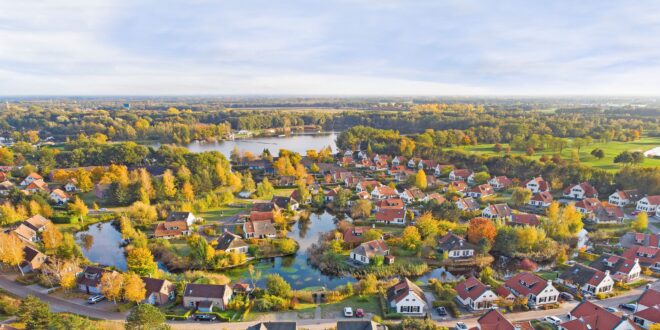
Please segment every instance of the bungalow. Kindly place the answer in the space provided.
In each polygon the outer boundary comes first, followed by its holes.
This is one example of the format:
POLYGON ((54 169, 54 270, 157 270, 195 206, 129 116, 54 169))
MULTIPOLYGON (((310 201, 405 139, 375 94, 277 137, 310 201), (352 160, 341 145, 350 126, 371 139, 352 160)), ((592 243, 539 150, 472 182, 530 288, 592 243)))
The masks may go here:
POLYGON ((23 186, 27 186, 36 181, 41 180, 43 181, 44 178, 42 176, 35 172, 32 172, 21 181, 20 185, 23 186))
MULTIPOLYGON (((110 271, 97 267, 91 266, 87 266, 82 273, 82 274, 77 280, 78 289, 83 292, 90 294, 101 294, 101 279, 103 275, 110 271)), ((112 274, 118 274, 118 273, 112 270, 112 274)))
MULTIPOLYGON (((478 326, 471 329, 486 330, 523 330, 523 327, 519 325, 514 325, 497 310, 496 309, 492 309, 477 319, 478 326)), ((527 326, 524 330, 530 329, 527 326)))
POLYGON ((77 192, 78 190, 77 184, 78 184, 76 179, 74 178, 72 178, 67 181, 67 182, 63 187, 66 192, 77 192))
POLYGON ((568 315, 569 320, 558 325, 558 330, 575 330, 594 329, 601 330, 634 330, 638 328, 626 317, 620 317, 589 301, 583 301, 572 310, 568 315))
POLYGON ((368 168, 373 171, 384 171, 388 170, 388 165, 387 160, 383 159, 382 160, 376 161, 373 162, 368 168))
POLYGON ((411 189, 407 189, 400 193, 400 197, 407 203, 411 203, 419 201, 425 198, 425 195, 420 189, 416 188, 409 188, 411 189))
POLYGON ((619 223, 623 222, 625 216, 624 212, 621 207, 616 206, 607 204, 608 205, 602 205, 598 208, 592 214, 588 215, 587 219, 596 223, 619 223))
POLYGON ((594 198, 598 198, 598 193, 596 189, 592 185, 587 182, 582 182, 582 183, 569 186, 563 191, 563 197, 566 198, 575 199, 594 198))
POLYGON ((142 303, 147 303, 153 305, 163 305, 175 300, 176 296, 176 285, 169 281, 168 280, 151 278, 149 277, 142 277, 142 280, 145 285, 145 298, 142 303))
POLYGON ((360 168, 370 168, 373 166, 373 162, 371 160, 364 158, 366 159, 361 159, 356 162, 355 163, 355 167, 359 169, 360 168))
POLYGON ((386 243, 382 240, 375 240, 367 242, 361 244, 351 251, 350 255, 350 259, 359 263, 365 264, 369 264, 373 258, 377 256, 381 256, 384 258, 390 254, 390 250, 386 243))
POLYGON ((451 181, 456 181, 458 180, 463 181, 467 181, 468 179, 473 173, 471 170, 465 169, 453 169, 449 174, 448 179, 451 181))
POLYGON ((476 200, 471 197, 467 197, 465 198, 459 198, 455 203, 458 209, 469 212, 476 211, 480 209, 480 205, 479 204, 476 200))
POLYGON ((196 308, 201 312, 212 312, 214 307, 215 307, 221 310, 225 310, 228 303, 232 296, 233 291, 229 285, 199 284, 187 283, 184 288, 183 299, 183 307, 196 308))
POLYGON ((636 302, 636 311, 646 310, 647 309, 660 304, 660 291, 658 290, 647 287, 644 291, 639 297, 636 302))
POLYGON ((482 212, 482 216, 489 219, 505 219, 510 217, 512 213, 511 209, 505 202, 500 204, 489 204, 482 212))
POLYGON ((232 233, 228 231, 224 231, 223 235, 218 238, 217 243, 215 249, 223 251, 229 253, 240 253, 247 254, 249 245, 238 235, 232 233))
POLYGON ((417 166, 419 170, 435 170, 437 164, 435 161, 426 159, 424 159, 420 161, 417 166))
POLYGON ((277 231, 270 219, 258 220, 253 220, 251 219, 243 224, 243 228, 244 238, 256 238, 260 239, 269 238, 275 238, 277 234, 277 231))
POLYGON ((512 180, 505 176, 496 176, 492 178, 487 182, 496 190, 501 190, 509 188, 512 184, 512 180))
POLYGON ((514 226, 533 226, 535 227, 540 225, 540 220, 538 216, 534 214, 522 213, 517 213, 511 215, 508 220, 507 225, 514 226))
POLYGON ((623 256, 629 259, 639 259, 640 266, 648 267, 654 270, 660 270, 660 248, 656 247, 640 246, 633 246, 624 251, 623 256))
POLYGON ((386 209, 381 209, 376 212, 375 219, 376 222, 390 224, 405 225, 406 213, 405 208, 400 209, 384 208, 386 209))
POLYGON ((462 237, 456 235, 450 232, 438 239, 437 244, 437 248, 439 252, 443 254, 446 253, 449 259, 469 259, 474 258, 475 254, 476 246, 467 241, 462 237))
POLYGON ((660 247, 660 234, 651 234, 632 232, 628 232, 621 237, 619 244, 624 248, 628 248, 635 245, 655 247, 660 247))
POLYGON ((24 224, 32 229, 37 232, 43 232, 46 228, 52 224, 50 220, 40 215, 35 215, 23 221, 24 224))
POLYGON ((609 270, 601 271, 595 268, 579 264, 576 264, 560 274, 557 280, 558 282, 582 292, 589 292, 593 294, 604 293, 608 293, 612 291, 614 286, 614 281, 610 275, 609 270))
POLYGON ((466 194, 468 196, 475 198, 479 198, 492 195, 495 194, 494 188, 489 184, 481 184, 470 189, 466 194))
POLYGON ((547 281, 532 273, 523 272, 515 275, 508 279, 504 284, 514 295, 518 296, 527 297, 529 306, 539 306, 541 305, 557 303, 559 295, 559 291, 553 286, 551 281, 547 281))
POLYGON ((451 181, 446 189, 450 190, 450 189, 455 191, 459 193, 460 195, 464 195, 468 190, 468 185, 466 182, 462 181, 458 180, 460 181, 451 181))
POLYGON ((363 180, 365 181, 360 181, 355 187, 355 191, 357 192, 366 191, 370 190, 382 185, 380 182, 373 180, 363 180))
POLYGON ((575 203, 575 207, 580 213, 584 214, 588 214, 592 213, 598 208, 601 206, 601 201, 596 198, 585 198, 575 203))
POLYGON ((324 193, 324 201, 327 202, 333 202, 338 193, 341 188, 340 187, 336 187, 324 193))
POLYGON ((396 175, 399 173, 404 172, 408 169, 405 166, 401 165, 395 165, 397 166, 392 166, 387 170, 387 174, 390 175, 396 175))
POLYGON ((522 186, 532 191, 533 194, 536 194, 540 192, 549 192, 550 190, 550 184, 541 177, 539 176, 540 177, 533 178, 523 182, 522 186))
POLYGON ((48 184, 46 183, 42 180, 35 180, 28 184, 23 190, 28 193, 35 194, 33 193, 43 192, 47 192, 49 191, 48 184))
POLYGON ((186 221, 167 221, 165 222, 159 222, 156 226, 154 233, 154 237, 157 238, 169 239, 178 237, 183 236, 187 236, 190 234, 188 225, 186 221))
POLYGON ((400 282, 389 288, 386 295, 389 306, 394 312, 406 315, 425 315, 427 308, 427 302, 423 291, 415 284, 406 278, 403 278, 400 282))
POLYGON ((644 211, 648 213, 651 215, 656 212, 657 212, 657 210, 660 206, 660 195, 654 195, 652 196, 647 196, 642 198, 637 202, 636 206, 636 210, 639 211, 644 211))
POLYGON ((428 203, 433 202, 437 205, 444 204, 442 203, 446 202, 446 198, 442 195, 438 193, 432 193, 430 194, 425 196, 422 200, 423 202, 428 203))
POLYGON ((471 310, 482 310, 490 308, 499 298, 490 288, 491 287, 485 285, 473 276, 454 287, 454 289, 457 293, 457 299, 462 305, 471 310))
POLYGON ((377 212, 382 209, 404 209, 405 205, 403 200, 399 198, 391 198, 383 200, 379 200, 374 203, 374 210, 377 212))
POLYGON ((629 259, 621 256, 605 253, 591 263, 589 266, 603 272, 608 271, 614 280, 626 283, 635 281, 639 278, 641 271, 641 267, 639 264, 639 259, 629 259))
POLYGON ((399 196, 398 192, 394 189, 388 186, 380 185, 382 186, 376 186, 371 192, 371 194, 372 198, 376 200, 381 199, 394 198, 399 196))
POLYGON ((58 205, 62 205, 68 203, 69 199, 69 197, 63 190, 59 189, 55 189, 50 193, 49 198, 58 205))
POLYGON ((642 197, 641 193, 637 190, 618 190, 610 195, 608 199, 608 203, 622 207, 632 203, 635 203, 641 199, 642 197))
POLYGON ((546 208, 549 207, 553 200, 553 198, 550 192, 546 191, 542 191, 533 196, 528 203, 530 205, 536 207, 546 208))
POLYGON ((15 187, 13 183, 9 181, 4 181, 0 182, 0 196, 7 196, 11 190, 15 187))
POLYGON ((660 323, 660 304, 651 307, 634 313, 632 318, 634 323, 645 329, 649 329, 654 324, 660 323))
POLYGON ((172 221, 184 221, 186 222, 188 226, 192 226, 195 222, 199 220, 192 212, 170 212, 167 217, 166 220, 167 222, 172 221))
POLYGON ((25 242, 32 244, 38 242, 39 242, 40 239, 36 231, 29 226, 24 223, 20 223, 14 230, 13 228, 13 233, 17 235, 17 237, 25 242))
POLYGON ((273 196, 271 200, 271 204, 272 203, 276 206, 281 209, 288 209, 289 207, 294 211, 298 209, 299 205, 298 201, 290 197, 278 196, 273 196))
POLYGON ((28 273, 32 272, 41 268, 41 267, 47 259, 46 255, 26 244, 23 249, 24 254, 23 259, 19 266, 22 273, 28 273))
POLYGON ((363 226, 358 226, 354 227, 345 228, 342 232, 342 238, 345 244, 351 246, 355 246, 363 241, 363 236, 367 231, 371 229, 371 227, 363 226))
POLYGON ((297 330, 297 323, 294 321, 268 321, 266 322, 261 322, 247 328, 246 330, 297 330))

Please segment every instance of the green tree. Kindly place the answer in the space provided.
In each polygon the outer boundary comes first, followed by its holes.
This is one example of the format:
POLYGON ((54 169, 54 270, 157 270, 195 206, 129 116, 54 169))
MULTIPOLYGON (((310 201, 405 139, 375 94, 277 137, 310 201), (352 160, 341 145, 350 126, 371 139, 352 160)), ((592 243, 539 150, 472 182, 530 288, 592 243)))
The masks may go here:
POLYGON ((269 181, 267 177, 264 176, 262 182, 257 185, 257 194, 256 192, 257 197, 262 198, 270 196, 274 194, 275 190, 273 186, 269 181))
POLYGON ((514 206, 519 207, 525 205, 530 201, 532 194, 531 190, 521 187, 517 187, 512 190, 511 198, 511 202, 514 206))
POLYGON ((287 298, 291 297, 292 292, 291 287, 280 275, 276 274, 271 274, 266 277, 266 289, 269 294, 282 298, 287 298))
POLYGON ((590 154, 598 159, 601 159, 605 157, 605 153, 603 149, 597 148, 595 149, 593 149, 590 154))
POLYGON ((146 276, 144 277, 152 276, 156 273, 157 269, 157 263, 154 261, 153 256, 150 250, 146 248, 133 248, 128 252, 127 259, 127 269, 141 276, 146 276))
POLYGON ((74 202, 69 203, 68 207, 70 212, 79 218, 80 222, 82 223, 87 215, 88 213, 88 208, 82 200, 76 196, 73 201, 74 202))
POLYGON ((22 302, 19 309, 18 317, 21 322, 25 324, 26 329, 37 330, 48 329, 51 322, 52 316, 48 304, 29 294, 22 302))
POLYGON ((170 329, 170 326, 166 324, 166 319, 164 314, 157 308, 149 304, 140 304, 131 311, 126 320, 125 329, 128 330, 166 330, 170 329))
POLYGON ((488 172, 484 171, 480 172, 475 173, 474 178, 475 183, 478 184, 483 184, 487 182, 490 178, 490 174, 488 172))

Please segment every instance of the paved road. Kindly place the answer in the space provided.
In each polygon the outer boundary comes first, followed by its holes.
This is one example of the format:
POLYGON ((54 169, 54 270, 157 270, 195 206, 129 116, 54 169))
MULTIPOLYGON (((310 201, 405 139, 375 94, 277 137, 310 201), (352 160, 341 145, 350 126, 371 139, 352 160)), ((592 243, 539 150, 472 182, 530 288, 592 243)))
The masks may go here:
POLYGON ((68 312, 86 316, 97 319, 103 319, 123 322, 128 314, 126 313, 121 313, 105 311, 94 308, 90 306, 78 304, 46 294, 40 292, 19 284, 15 282, 10 278, 5 275, 0 275, 0 287, 13 294, 20 297, 25 297, 28 295, 32 295, 49 304, 52 311, 59 312, 68 312))
MULTIPOLYGON (((93 318, 117 321, 124 321, 127 314, 100 310, 87 305, 78 304, 39 292, 29 287, 23 286, 15 282, 6 275, 0 275, 0 287, 17 296, 24 297, 31 294, 48 303, 54 312, 68 312, 86 316, 93 318)), ((181 322, 172 320, 170 323, 174 329, 222 329, 233 330, 244 329, 258 322, 216 323, 211 323, 188 321, 181 322)), ((564 316, 578 304, 574 301, 561 304, 560 308, 548 311, 542 310, 507 314, 507 318, 511 321, 522 321, 538 319, 548 315, 564 316)), ((599 305, 605 307, 616 307, 620 304, 631 302, 645 290, 644 286, 632 290, 622 295, 602 301, 593 301, 599 305)), ((298 326, 313 330, 322 330, 334 327, 337 321, 343 319, 321 319, 319 314, 315 320, 297 320, 298 326)), ((476 321, 480 315, 471 315, 460 319, 470 327, 477 325, 476 321)), ((454 326, 457 320, 437 322, 443 326, 454 326)), ((656 281, 650 285, 656 290, 660 290, 660 281, 656 281)))

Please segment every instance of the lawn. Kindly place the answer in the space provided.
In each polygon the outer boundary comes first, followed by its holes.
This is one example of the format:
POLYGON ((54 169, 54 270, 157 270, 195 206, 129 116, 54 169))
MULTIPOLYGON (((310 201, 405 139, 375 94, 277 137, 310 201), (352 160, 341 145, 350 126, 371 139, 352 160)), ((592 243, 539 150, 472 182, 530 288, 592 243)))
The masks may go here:
POLYGON ((367 313, 372 313, 376 315, 381 315, 380 307, 378 302, 378 298, 375 294, 370 296, 353 296, 344 300, 338 302, 322 304, 321 306, 322 316, 324 318, 329 318, 336 317, 336 313, 343 313, 344 307, 351 307, 355 313, 356 308, 361 308, 367 313))
POLYGON ((209 209, 203 212, 199 212, 197 215, 201 217, 207 221, 217 221, 225 217, 230 217, 247 210, 250 205, 246 202, 235 203, 241 206, 240 207, 228 206, 223 206, 209 209))
MULTIPOLYGON (((582 164, 593 166, 593 167, 609 171, 616 171, 621 168, 624 164, 616 164, 612 161, 617 155, 623 151, 646 151, 655 147, 660 146, 660 137, 644 137, 639 140, 630 142, 621 142, 617 141, 605 142, 595 142, 588 146, 581 148, 580 153, 580 160, 582 164), (604 158, 600 160, 590 155, 591 150, 598 148, 604 149, 605 154, 604 158)), ((450 148, 454 150, 460 150, 468 153, 496 155, 497 153, 493 150, 494 144, 479 144, 475 146, 465 146, 450 148)), ((646 158, 642 165, 649 167, 660 166, 660 159, 646 158)), ((547 155, 551 156, 557 152, 547 150, 541 151, 530 157, 538 160, 543 155, 547 155)), ((561 153, 561 158, 570 160, 572 152, 575 149, 570 147, 564 149, 561 153)), ((525 155, 525 151, 512 150, 511 154, 518 155, 525 155)), ((504 148, 508 144, 502 144, 504 148)))

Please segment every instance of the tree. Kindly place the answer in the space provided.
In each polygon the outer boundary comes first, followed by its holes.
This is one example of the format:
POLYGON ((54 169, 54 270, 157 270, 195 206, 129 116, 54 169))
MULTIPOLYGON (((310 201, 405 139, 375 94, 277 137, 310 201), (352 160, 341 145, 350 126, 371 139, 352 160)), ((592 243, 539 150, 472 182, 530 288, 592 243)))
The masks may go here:
POLYGON ((76 170, 75 175, 74 175, 77 182, 76 184, 77 188, 81 190, 83 192, 88 192, 92 190, 94 186, 93 181, 92 183, 91 173, 86 170, 81 168, 81 169, 76 170))
POLYGON ((415 186, 423 190, 427 188, 427 181, 426 174, 423 169, 419 169, 415 177, 415 186))
POLYGON ((383 232, 380 230, 373 228, 368 230, 363 234, 364 240, 365 241, 370 241, 380 239, 382 239, 383 235, 383 232))
POLYGON ((51 322, 52 316, 48 304, 29 294, 22 302, 19 309, 18 317, 21 322, 25 324, 26 329, 40 330, 44 330, 48 329, 51 322))
POLYGON ((435 220, 430 212, 426 212, 416 220, 415 225, 418 229, 423 239, 431 238, 435 238, 439 230, 438 226, 438 222, 435 220))
POLYGON ((166 320, 165 316, 158 308, 148 304, 142 304, 137 306, 131 311, 126 320, 125 329, 128 330, 169 330, 170 326, 166 324, 166 320))
POLYGON ((517 187, 513 189, 511 197, 511 202, 514 206, 519 207, 525 205, 530 201, 532 194, 531 190, 521 187, 517 187))
POLYGON ((413 226, 407 226, 404 230, 402 234, 401 241, 402 245, 405 249, 412 250, 416 250, 421 243, 421 236, 417 228, 413 226))
POLYGON ((174 198, 172 197, 176 196, 177 190, 176 185, 175 178, 171 170, 168 169, 163 173, 162 180, 163 193, 165 197, 170 198, 174 198))
POLYGON ((645 212, 642 212, 638 213, 635 220, 633 221, 632 226, 633 229, 638 232, 644 232, 647 230, 648 226, 648 214, 645 212))
POLYGON ((250 171, 246 171, 248 172, 242 177, 242 182, 243 190, 248 192, 252 192, 255 191, 256 187, 255 183, 252 177, 252 175, 250 171))
POLYGON ((145 297, 146 293, 145 284, 138 274, 133 273, 129 273, 124 276, 124 281, 123 285, 124 289, 124 299, 128 301, 134 302, 139 304, 145 297))
POLYGON ((633 160, 632 154, 628 151, 623 151, 614 158, 613 162, 616 163, 621 163, 630 164, 634 161, 633 160))
POLYGON ((51 323, 50 321, 49 329, 56 330, 101 330, 97 323, 85 317, 79 316, 75 314, 66 314, 62 313, 57 315, 57 317, 52 318, 51 323))
POLYGON ((497 234, 497 230, 495 226, 491 220, 481 217, 477 217, 470 220, 467 233, 468 239, 471 243, 476 244, 483 238, 487 238, 489 242, 493 243, 497 234))
POLYGON ((158 216, 155 206, 150 205, 140 201, 135 201, 131 206, 126 209, 125 213, 128 218, 137 226, 143 227, 147 227, 151 225, 156 221, 158 216))
POLYGON ((360 199, 355 202, 351 208, 351 217, 355 219, 362 218, 368 218, 371 213, 372 205, 370 201, 368 200, 360 199))
POLYGON ((584 225, 581 219, 582 217, 573 204, 560 208, 558 202, 552 202, 546 211, 547 215, 547 219, 542 222, 542 227, 550 238, 558 240, 562 240, 577 236, 576 235, 582 229, 584 225))
POLYGON ((262 182, 257 185, 257 194, 256 192, 257 197, 262 198, 273 195, 275 190, 273 186, 269 181, 267 177, 264 176, 262 182))
POLYGON ((101 280, 101 292, 107 299, 111 300, 116 303, 117 299, 121 299, 122 288, 123 284, 123 275, 120 273, 108 271, 102 275, 101 280))
POLYGON ((153 256, 150 250, 146 248, 134 248, 128 252, 127 261, 127 268, 128 270, 136 273, 141 276, 151 276, 155 274, 157 270, 157 263, 153 260, 153 256))
POLYGON ((15 235, 11 234, 0 233, 0 262, 10 266, 14 266, 19 268, 22 275, 23 273, 22 269, 19 266, 24 259, 24 245, 22 241, 15 235))
POLYGON ((188 201, 190 202, 194 200, 195 196, 193 187, 191 183, 187 181, 183 183, 182 188, 182 193, 184 200, 188 201))
POLYGON ((70 212, 79 218, 80 221, 83 222, 88 213, 88 208, 82 200, 76 196, 73 201, 74 202, 69 203, 68 207, 70 212))
POLYGON ((266 277, 266 289, 269 294, 272 295, 283 298, 287 298, 291 297, 291 287, 280 275, 276 274, 271 274, 266 277))
POLYGON ((600 160, 601 159, 605 157, 605 153, 603 149, 597 148, 595 149, 593 149, 590 154, 600 160))
POLYGON ((484 171, 476 173, 475 172, 474 179, 475 183, 478 184, 483 184, 487 182, 490 178, 490 174, 488 172, 484 171))
POLYGON ((14 154, 9 148, 1 147, 0 148, 0 165, 13 165, 14 161, 14 154))
POLYGON ((52 252, 56 251, 62 242, 63 236, 62 234, 56 226, 50 225, 52 226, 46 226, 46 229, 42 233, 42 241, 47 252, 52 252))
POLYGON ((76 288, 77 283, 77 279, 75 275, 73 273, 69 272, 65 274, 64 274, 61 279, 60 281, 60 285, 65 291, 69 291, 75 288, 76 288))

